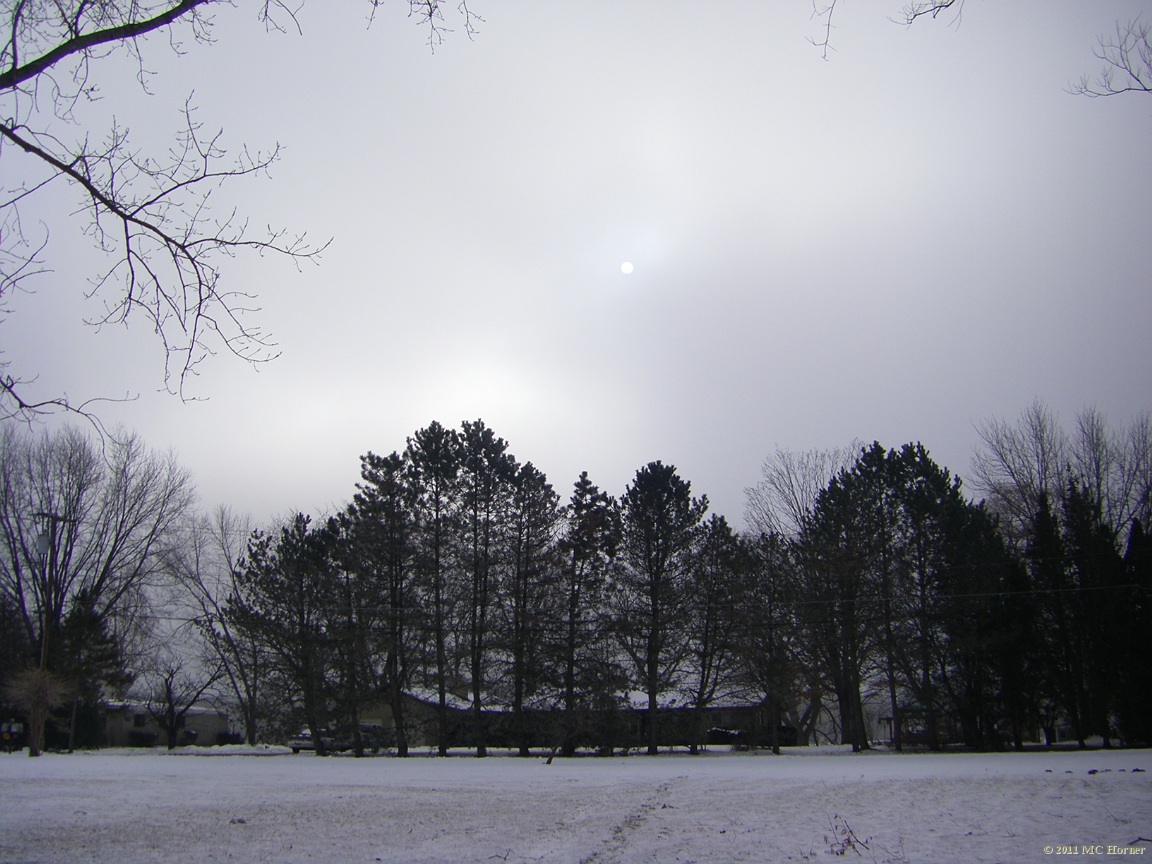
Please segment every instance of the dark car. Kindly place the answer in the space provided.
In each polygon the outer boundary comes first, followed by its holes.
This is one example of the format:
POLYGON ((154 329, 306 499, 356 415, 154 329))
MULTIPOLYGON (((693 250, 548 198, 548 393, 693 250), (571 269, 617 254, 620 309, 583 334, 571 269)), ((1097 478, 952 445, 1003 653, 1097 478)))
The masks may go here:
MULTIPOLYGON (((361 743, 365 751, 375 753, 394 745, 392 731, 378 724, 359 723, 361 743)), ((356 748, 355 733, 356 727, 350 724, 338 728, 334 736, 334 742, 330 747, 334 750, 352 750, 356 748)))
MULTIPOLYGON (((331 730, 321 730, 320 737, 323 742, 325 750, 331 752, 349 751, 356 749, 355 726, 350 723, 331 730)), ((379 724, 359 723, 361 743, 366 752, 377 753, 381 750, 393 746, 392 732, 379 724)), ((305 750, 316 750, 316 744, 309 730, 304 730, 287 742, 294 754, 305 750)))

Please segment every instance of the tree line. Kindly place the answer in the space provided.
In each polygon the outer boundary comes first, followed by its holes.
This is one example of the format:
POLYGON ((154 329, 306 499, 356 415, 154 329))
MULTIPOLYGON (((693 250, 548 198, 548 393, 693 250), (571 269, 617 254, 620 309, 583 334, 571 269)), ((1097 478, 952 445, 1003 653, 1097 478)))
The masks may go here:
POLYGON ((1117 433, 1095 411, 1085 411, 1069 434, 1037 403, 1016 424, 987 423, 973 469, 979 502, 919 444, 852 446, 839 451, 778 452, 764 461, 762 480, 748 490, 747 530, 735 531, 672 465, 651 461, 615 498, 582 473, 564 499, 533 464, 516 460, 505 441, 480 420, 451 429, 433 421, 388 456, 366 453, 351 502, 321 520, 299 513, 259 529, 224 508, 209 516, 194 511, 190 480, 171 457, 150 453, 134 438, 113 441, 105 459, 76 431, 38 435, 6 428, 0 442, 0 660, 7 702, 41 729, 50 716, 73 736, 109 693, 136 692, 172 742, 183 711, 206 692, 221 692, 238 713, 249 741, 276 739, 304 724, 323 750, 322 730, 345 723, 358 735, 361 719, 384 703, 395 723, 397 755, 409 753, 413 695, 432 705, 437 753, 464 741, 482 756, 493 746, 550 747, 564 756, 586 747, 612 749, 611 717, 642 715, 647 753, 670 742, 665 709, 674 705, 689 720, 675 732, 694 750, 707 741, 708 708, 733 699, 763 707, 768 716, 766 745, 780 747, 779 729, 790 726, 803 743, 820 734, 862 750, 881 736, 896 746, 1019 748, 1039 735, 1051 744, 1063 728, 1075 741, 1152 742, 1152 682, 1138 646, 1148 637, 1152 550, 1147 534, 1152 478, 1152 425, 1146 415, 1117 433))

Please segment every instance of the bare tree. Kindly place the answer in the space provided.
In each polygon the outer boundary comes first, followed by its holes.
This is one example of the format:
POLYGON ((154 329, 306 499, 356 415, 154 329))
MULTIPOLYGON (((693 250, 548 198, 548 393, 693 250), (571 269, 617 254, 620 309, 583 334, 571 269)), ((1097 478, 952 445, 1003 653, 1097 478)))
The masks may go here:
MULTIPOLYGON (((298 264, 316 259, 326 245, 280 228, 255 229, 247 217, 217 200, 222 187, 242 178, 265 174, 281 153, 278 144, 264 150, 225 151, 222 133, 204 125, 188 102, 168 153, 142 153, 123 126, 110 117, 106 131, 86 128, 77 120, 76 106, 94 101, 101 61, 125 54, 136 63, 143 83, 151 36, 164 35, 170 50, 183 51, 187 43, 205 45, 215 39, 209 10, 218 0, 21 0, 5 4, 0 16, 0 205, 0 316, 10 316, 13 291, 32 290, 49 270, 50 226, 25 215, 46 188, 67 184, 88 219, 87 233, 107 261, 93 276, 90 294, 104 305, 89 322, 96 325, 145 319, 164 347, 164 386, 182 396, 197 365, 222 349, 255 364, 277 356, 273 341, 251 318, 256 298, 224 283, 222 264, 240 252, 276 253, 298 264)), ((0 353, 0 416, 28 420, 57 410, 91 416, 91 401, 73 402, 65 395, 39 393, 34 370, 13 370, 0 353)), ((409 0, 410 14, 429 28, 429 44, 437 45, 446 29, 440 0, 409 0)), ((298 28, 295 7, 278 0, 254 3, 262 20, 272 29, 298 28)), ((464 2, 458 7, 470 35, 477 20, 464 2)), ((384 0, 368 0, 373 13, 384 0)))
POLYGON ((1069 92, 1094 98, 1129 93, 1152 93, 1152 26, 1138 18, 1125 23, 1117 22, 1114 35, 1102 35, 1099 39, 1094 54, 1104 65, 1094 78, 1086 75, 1069 87, 1069 92))
POLYGON ((181 541, 175 545, 169 558, 169 566, 181 593, 179 602, 192 605, 191 615, 212 664, 217 664, 243 720, 247 744, 253 745, 257 743, 264 714, 265 684, 270 671, 270 660, 262 643, 237 626, 224 614, 228 599, 238 590, 237 574, 244 565, 242 559, 253 528, 250 520, 222 506, 209 515, 194 514, 183 527, 181 541))
POLYGON ((1062 484, 1062 470, 1067 444, 1066 436, 1053 413, 1045 404, 1037 400, 1022 415, 1016 423, 993 419, 977 428, 983 446, 974 453, 972 468, 975 487, 985 496, 993 510, 1005 520, 1005 529, 1014 534, 1013 539, 1018 541, 1037 512, 1042 496, 1054 499, 1058 497, 1062 484))
POLYGON ((146 689, 146 710, 165 736, 165 743, 168 750, 175 749, 179 743, 181 730, 185 728, 185 718, 223 673, 219 666, 196 670, 187 658, 170 649, 159 648, 142 675, 146 689))
POLYGON ((1107 418, 1093 406, 1076 414, 1075 431, 1070 441, 1068 462, 1071 471, 1088 492, 1091 505, 1100 508, 1103 521, 1119 540, 1126 536, 1133 519, 1147 522, 1152 491, 1152 415, 1147 412, 1135 418, 1126 430, 1117 430, 1110 427, 1107 418))
POLYGON ((1088 489, 1092 505, 1100 508, 1104 522, 1117 538, 1126 537, 1133 520, 1148 521, 1152 499, 1152 415, 1146 412, 1136 417, 1127 428, 1115 431, 1094 407, 1078 412, 1071 435, 1065 432, 1058 419, 1044 403, 1037 401, 1014 423, 994 419, 977 428, 983 445, 974 454, 972 469, 975 487, 986 497, 992 510, 1001 516, 1009 539, 1019 542, 1031 528, 1043 497, 1057 502, 1071 481, 1088 489))
POLYGON ((745 517, 750 527, 757 533, 794 537, 799 533, 804 521, 812 512, 818 495, 840 471, 852 465, 864 445, 858 441, 854 441, 846 447, 823 450, 793 451, 778 449, 763 461, 761 468, 762 479, 754 486, 746 488, 745 517))
POLYGON ((67 614, 80 597, 95 621, 112 626, 109 631, 122 640, 134 614, 144 605, 144 590, 164 575, 165 552, 175 524, 193 503, 194 491, 188 474, 177 464, 173 455, 152 453, 135 435, 110 439, 103 460, 85 436, 71 428, 52 434, 32 434, 7 425, 0 433, 0 590, 14 601, 30 643, 38 648, 40 670, 56 671, 69 665, 59 638, 67 614))
POLYGON ((799 628, 794 600, 798 589, 792 544, 780 535, 761 534, 757 537, 741 537, 749 558, 746 574, 740 585, 736 631, 740 678, 746 687, 761 698, 769 713, 768 743, 775 754, 780 752, 780 726, 785 719, 796 726, 799 744, 806 746, 823 712, 823 691, 819 684, 820 673, 808 667, 798 638, 799 628))
POLYGON ((43 748, 45 724, 50 713, 64 704, 71 694, 66 682, 59 676, 43 668, 26 668, 14 673, 5 686, 5 696, 26 713, 29 725, 27 738, 30 757, 40 756, 43 748))

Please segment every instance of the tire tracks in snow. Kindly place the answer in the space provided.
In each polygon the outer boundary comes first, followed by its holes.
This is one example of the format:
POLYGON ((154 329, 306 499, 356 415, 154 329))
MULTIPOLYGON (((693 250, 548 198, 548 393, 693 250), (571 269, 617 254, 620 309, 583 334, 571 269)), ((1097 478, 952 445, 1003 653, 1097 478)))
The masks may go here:
POLYGON ((579 864, 609 864, 619 861, 635 837, 645 826, 654 812, 668 806, 665 801, 672 787, 680 781, 687 779, 686 775, 673 778, 659 785, 644 798, 642 802, 614 827, 610 835, 602 840, 602 847, 581 858, 579 864))

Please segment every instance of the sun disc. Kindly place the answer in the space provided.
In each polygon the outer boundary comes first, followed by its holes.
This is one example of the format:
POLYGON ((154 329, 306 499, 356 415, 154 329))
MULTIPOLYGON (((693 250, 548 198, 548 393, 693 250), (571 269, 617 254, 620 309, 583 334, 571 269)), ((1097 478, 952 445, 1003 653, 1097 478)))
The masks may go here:
POLYGON ((632 262, 628 261, 624 261, 620 266, 621 273, 625 275, 630 275, 633 273, 634 269, 632 262))

